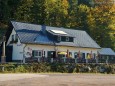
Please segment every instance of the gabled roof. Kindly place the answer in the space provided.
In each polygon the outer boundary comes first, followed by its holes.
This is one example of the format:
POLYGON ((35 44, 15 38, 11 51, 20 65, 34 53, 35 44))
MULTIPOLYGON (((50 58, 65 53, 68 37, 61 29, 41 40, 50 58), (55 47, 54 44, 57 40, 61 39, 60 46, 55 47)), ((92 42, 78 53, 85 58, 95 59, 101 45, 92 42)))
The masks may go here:
POLYGON ((48 31, 53 30, 59 30, 64 32, 72 36, 73 38, 74 36, 74 42, 56 42, 53 40, 47 37, 49 36, 47 34, 43 34, 41 30, 42 26, 40 25, 31 24, 18 22, 13 21, 11 22, 15 30, 19 37, 21 42, 23 43, 27 43, 40 44, 47 44, 54 45, 54 43, 57 45, 73 46, 79 47, 83 47, 88 48, 86 47, 95 48, 100 48, 100 47, 88 34, 84 31, 69 29, 54 27, 46 26, 46 30, 48 31))
POLYGON ((99 50, 99 54, 104 55, 115 55, 115 52, 110 48, 101 48, 103 49, 99 50))

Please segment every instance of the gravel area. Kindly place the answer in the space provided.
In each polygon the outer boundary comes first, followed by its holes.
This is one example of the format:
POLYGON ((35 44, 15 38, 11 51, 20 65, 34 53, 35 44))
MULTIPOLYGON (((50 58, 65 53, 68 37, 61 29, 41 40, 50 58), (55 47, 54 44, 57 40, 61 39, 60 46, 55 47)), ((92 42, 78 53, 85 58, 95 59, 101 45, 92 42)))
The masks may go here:
POLYGON ((0 81, 4 81, 15 80, 26 79, 33 78, 37 77, 35 78, 40 77, 47 77, 48 75, 34 74, 0 74, 0 81))
POLYGON ((0 86, 115 86, 115 75, 99 74, 0 74, 0 86))

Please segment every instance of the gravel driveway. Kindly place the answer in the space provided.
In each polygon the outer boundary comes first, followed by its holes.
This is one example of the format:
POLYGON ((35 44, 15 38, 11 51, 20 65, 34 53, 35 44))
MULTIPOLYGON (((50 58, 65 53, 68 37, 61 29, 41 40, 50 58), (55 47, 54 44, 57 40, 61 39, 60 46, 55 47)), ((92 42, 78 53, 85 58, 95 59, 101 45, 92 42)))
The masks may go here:
POLYGON ((115 75, 98 74, 97 74, 0 74, 0 86, 115 86, 115 75))

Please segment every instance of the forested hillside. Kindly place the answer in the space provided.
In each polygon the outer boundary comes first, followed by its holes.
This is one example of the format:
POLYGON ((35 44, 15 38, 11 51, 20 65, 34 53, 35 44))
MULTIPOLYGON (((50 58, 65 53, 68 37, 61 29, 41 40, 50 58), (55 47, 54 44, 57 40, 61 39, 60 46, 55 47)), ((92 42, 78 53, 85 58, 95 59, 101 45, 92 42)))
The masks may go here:
POLYGON ((83 30, 87 31, 90 36, 102 47, 109 47, 115 50, 115 2, 114 2, 115 0, 0 0, 0 38, 2 37, 1 34, 4 34, 4 31, 2 30, 6 30, 8 27, 9 22, 12 20, 23 22, 28 22, 38 24, 44 24, 49 26, 62 27, 71 28, 76 29, 83 30))

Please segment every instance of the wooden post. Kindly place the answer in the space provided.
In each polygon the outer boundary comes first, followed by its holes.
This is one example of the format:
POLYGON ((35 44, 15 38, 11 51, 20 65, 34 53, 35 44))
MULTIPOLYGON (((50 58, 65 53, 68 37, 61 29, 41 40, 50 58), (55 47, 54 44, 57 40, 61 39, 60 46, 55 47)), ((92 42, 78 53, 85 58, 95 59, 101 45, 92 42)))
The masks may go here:
POLYGON ((108 57, 107 55, 106 60, 106 64, 108 64, 109 55, 108 57))
POLYGON ((5 63, 6 61, 6 60, 5 47, 6 38, 7 37, 3 36, 3 41, 2 54, 1 59, 1 63, 5 63))
POLYGON ((96 56, 96 64, 98 64, 98 56, 96 56))
POLYGON ((75 58, 75 63, 77 63, 77 58, 75 58))
POLYGON ((53 58, 51 58, 51 63, 53 63, 53 58))
POLYGON ((26 59, 23 55, 23 59, 21 63, 25 63, 26 62, 25 58, 26 59))
POLYGON ((64 63, 66 63, 66 58, 64 56, 63 60, 64 58, 64 63))
POLYGON ((86 60, 86 63, 88 63, 88 57, 86 60))
POLYGON ((38 56, 38 62, 40 62, 40 58, 38 56))

